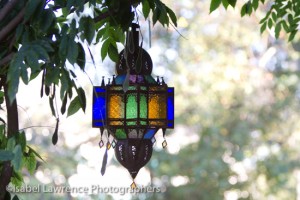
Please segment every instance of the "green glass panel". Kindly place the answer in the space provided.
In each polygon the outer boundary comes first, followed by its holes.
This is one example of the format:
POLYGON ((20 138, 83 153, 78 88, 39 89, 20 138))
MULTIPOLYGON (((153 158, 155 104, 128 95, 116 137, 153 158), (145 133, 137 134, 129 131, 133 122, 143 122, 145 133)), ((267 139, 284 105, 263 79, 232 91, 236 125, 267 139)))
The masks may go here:
POLYGON ((142 90, 146 90, 148 88, 144 86, 141 86, 140 89, 142 90))
POLYGON ((129 86, 128 90, 137 90, 137 87, 135 86, 129 86))
POLYGON ((140 118, 147 118, 147 100, 146 95, 142 94, 140 96, 140 105, 139 103, 140 107, 140 118))
POLYGON ((142 121, 141 119, 140 124, 143 125, 147 125, 147 122, 146 121, 142 121))
POLYGON ((126 109, 126 118, 129 119, 133 119, 137 118, 137 106, 136 95, 131 94, 127 96, 126 109))
POLYGON ((116 133, 115 134, 117 139, 126 139, 126 137, 127 139, 126 134, 124 129, 116 129, 116 133))
POLYGON ((126 122, 127 125, 136 125, 137 124, 136 121, 135 119, 135 121, 131 122, 133 121, 130 122, 126 122))

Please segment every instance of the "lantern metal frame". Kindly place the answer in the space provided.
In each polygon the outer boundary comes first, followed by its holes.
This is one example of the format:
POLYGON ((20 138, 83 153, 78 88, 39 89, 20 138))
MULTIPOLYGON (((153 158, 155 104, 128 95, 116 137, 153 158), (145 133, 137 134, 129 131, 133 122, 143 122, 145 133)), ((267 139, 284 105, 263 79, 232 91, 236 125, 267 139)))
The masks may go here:
MULTIPOLYGON (((127 45, 124 50, 119 53, 119 61, 116 66, 117 77, 113 76, 112 81, 105 85, 103 76, 101 86, 95 86, 93 92, 93 114, 92 127, 101 129, 101 137, 105 128, 110 136, 111 134, 117 141, 115 148, 115 154, 117 159, 122 165, 128 169, 133 179, 135 178, 140 168, 144 166, 150 159, 152 154, 152 145, 155 140, 154 136, 159 129, 163 129, 163 137, 168 129, 174 129, 174 88, 167 86, 163 79, 154 80, 151 75, 152 69, 152 61, 150 56, 143 48, 139 47, 139 26, 136 24, 132 24, 132 29, 127 36, 132 37, 133 47, 134 51, 128 50, 129 46, 127 45), (133 99, 130 103, 129 98, 133 99)), ((107 150, 111 146, 108 140, 107 150)), ((100 147, 104 145, 101 138, 100 147)), ((165 140, 162 147, 166 146, 165 140)))

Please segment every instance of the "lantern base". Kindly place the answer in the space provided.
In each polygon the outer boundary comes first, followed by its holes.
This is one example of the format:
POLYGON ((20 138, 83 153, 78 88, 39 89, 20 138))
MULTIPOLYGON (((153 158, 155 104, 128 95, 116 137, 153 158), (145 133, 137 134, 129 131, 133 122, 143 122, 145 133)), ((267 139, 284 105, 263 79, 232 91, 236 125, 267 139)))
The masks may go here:
POLYGON ((118 140, 115 149, 115 154, 117 159, 129 172, 132 178, 134 179, 138 173, 140 169, 141 168, 148 163, 152 155, 153 148, 152 147, 152 143, 150 139, 128 139, 126 140, 118 140))

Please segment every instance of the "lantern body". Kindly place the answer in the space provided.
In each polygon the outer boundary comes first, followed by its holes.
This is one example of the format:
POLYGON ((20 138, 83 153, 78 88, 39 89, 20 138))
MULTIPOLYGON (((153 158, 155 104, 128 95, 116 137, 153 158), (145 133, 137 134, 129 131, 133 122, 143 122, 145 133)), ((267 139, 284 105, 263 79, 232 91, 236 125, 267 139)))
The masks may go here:
POLYGON ((132 35, 133 33, 135 52, 125 54, 124 49, 119 55, 119 61, 116 66, 117 78, 114 77, 111 83, 105 85, 103 80, 101 86, 94 87, 93 94, 93 118, 92 127, 101 129, 102 134, 104 129, 107 129, 108 133, 112 135, 117 141, 115 149, 115 154, 117 159, 123 166, 127 168, 134 179, 140 168, 144 166, 150 159, 152 154, 152 143, 155 134, 159 129, 163 129, 164 135, 167 128, 174 128, 174 88, 167 86, 164 81, 154 80, 151 75, 152 67, 152 61, 149 55, 145 50, 138 46, 138 32, 134 28, 138 28, 133 26, 132 35))
POLYGON ((93 97, 93 127, 107 127, 116 139, 139 138, 151 139, 154 134, 155 134, 153 130, 157 130, 160 128, 174 128, 174 88, 168 87, 165 85, 158 85, 154 79, 149 75, 145 76, 135 75, 130 75, 129 87, 125 93, 123 90, 122 83, 124 79, 124 75, 116 77, 116 85, 108 85, 105 87, 95 87, 93 97), (138 131, 129 131, 133 129, 138 131))

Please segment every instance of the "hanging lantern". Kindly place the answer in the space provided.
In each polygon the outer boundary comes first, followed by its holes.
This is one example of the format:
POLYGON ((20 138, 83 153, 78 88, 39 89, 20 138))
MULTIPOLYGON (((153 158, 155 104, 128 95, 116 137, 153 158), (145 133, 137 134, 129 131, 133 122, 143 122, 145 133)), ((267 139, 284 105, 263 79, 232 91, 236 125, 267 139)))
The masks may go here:
MULTIPOLYGON (((139 47, 139 26, 136 24, 132 24, 132 28, 127 37, 127 43, 125 49, 119 55, 119 61, 116 66, 117 77, 113 76, 112 81, 105 85, 104 76, 100 86, 94 87, 93 98, 93 127, 100 128, 101 136, 100 147, 105 146, 102 137, 104 129, 108 130, 108 136, 111 135, 116 139, 111 143, 108 141, 106 145, 108 150, 111 146, 115 147, 115 154, 117 159, 129 172, 133 180, 140 169, 150 160, 152 153, 152 147, 155 140, 155 135, 158 130, 162 129, 164 137, 167 128, 174 129, 174 87, 168 87, 163 78, 155 80, 151 75, 152 69, 152 61, 150 56, 143 48, 139 47)), ((106 164, 107 150, 104 157, 103 165, 106 164)), ((168 145, 165 139, 162 144, 164 148, 168 145)), ((105 171, 105 166, 102 166, 102 175, 105 171)), ((131 186, 136 187, 134 181, 131 186)))

